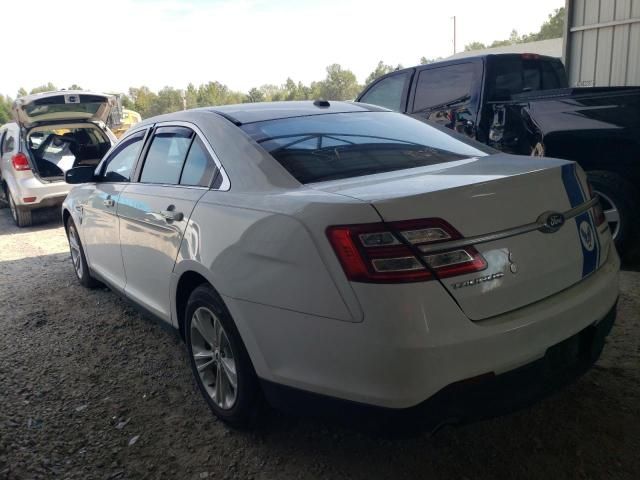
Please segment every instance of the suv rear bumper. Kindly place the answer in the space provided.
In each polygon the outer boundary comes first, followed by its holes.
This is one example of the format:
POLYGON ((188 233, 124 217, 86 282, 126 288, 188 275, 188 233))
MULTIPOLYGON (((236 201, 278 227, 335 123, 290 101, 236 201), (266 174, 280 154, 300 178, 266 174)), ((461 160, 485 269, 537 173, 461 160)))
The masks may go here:
POLYGON ((14 182, 7 181, 9 187, 13 194, 14 201, 18 207, 25 209, 31 209, 58 206, 62 204, 72 186, 63 181, 44 182, 32 174, 14 179, 14 182), (28 202, 23 201, 26 198, 35 198, 35 200, 28 202))

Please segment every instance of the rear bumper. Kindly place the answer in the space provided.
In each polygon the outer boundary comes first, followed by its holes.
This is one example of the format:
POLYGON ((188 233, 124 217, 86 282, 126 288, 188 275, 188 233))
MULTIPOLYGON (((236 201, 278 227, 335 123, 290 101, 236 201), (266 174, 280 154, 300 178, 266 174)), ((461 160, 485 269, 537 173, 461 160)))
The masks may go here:
POLYGON ((372 417, 378 422, 411 420, 413 426, 430 429, 446 423, 462 423, 501 415, 527 406, 553 393, 574 381, 587 371, 599 358, 616 317, 615 305, 603 319, 561 342, 548 348, 542 358, 511 371, 498 375, 492 372, 460 381, 447 386, 431 397, 416 406, 404 409, 390 409, 361 404, 324 396, 268 382, 262 381, 263 390, 271 404, 286 411, 307 414, 329 414, 351 420, 372 417))
POLYGON ((15 185, 9 185, 11 190, 14 194, 14 200, 17 206, 24 208, 37 208, 58 206, 62 204, 72 186, 63 181, 44 182, 32 174, 15 180, 15 185), (32 201, 25 203, 24 198, 36 198, 32 201))
POLYGON ((434 282, 406 285, 395 295, 369 295, 364 321, 360 323, 343 322, 229 298, 224 299, 236 322, 259 377, 268 382, 359 403, 394 409, 405 409, 419 405, 450 385, 486 374, 497 376, 544 358, 550 348, 608 317, 617 302, 619 258, 612 248, 607 259, 599 270, 578 284, 532 305, 479 322, 473 322, 466 318, 444 289, 434 282))

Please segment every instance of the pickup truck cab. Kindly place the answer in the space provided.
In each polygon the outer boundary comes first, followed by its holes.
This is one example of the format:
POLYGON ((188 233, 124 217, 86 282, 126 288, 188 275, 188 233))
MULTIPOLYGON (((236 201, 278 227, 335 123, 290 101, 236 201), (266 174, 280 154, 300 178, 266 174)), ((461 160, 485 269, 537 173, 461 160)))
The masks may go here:
POLYGON ((640 87, 569 88, 564 66, 559 59, 531 54, 501 54, 461 58, 398 70, 381 77, 365 88, 356 101, 381 106, 441 125, 505 152, 526 155, 554 157, 576 161, 587 171, 590 182, 599 195, 616 244, 621 253, 629 253, 640 231, 640 87))

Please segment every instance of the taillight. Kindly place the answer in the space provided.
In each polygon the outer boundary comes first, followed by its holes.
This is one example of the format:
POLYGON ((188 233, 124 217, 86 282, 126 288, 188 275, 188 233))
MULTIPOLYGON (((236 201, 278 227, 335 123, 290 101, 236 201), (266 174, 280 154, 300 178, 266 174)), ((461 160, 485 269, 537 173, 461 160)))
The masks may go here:
MULTIPOLYGON (((600 202, 600 200, 593 208, 593 212, 597 228, 606 222, 606 218, 600 202)), ((588 181, 589 194, 591 199, 598 195, 594 193, 591 185, 588 181)))
POLYGON ((424 248, 439 243, 462 238, 459 232, 442 219, 426 219, 413 221, 335 226, 327 228, 327 236, 348 278, 353 281, 376 283, 396 283, 426 281, 434 278, 433 272, 440 278, 455 276, 482 270, 487 266, 486 262, 476 249, 471 247, 438 250, 434 251, 429 247, 429 253, 422 253, 424 248), (396 234, 402 237, 397 239, 396 234))
POLYGON ((30 170, 30 166, 28 160, 28 159, 24 153, 19 152, 14 155, 11 160, 14 170, 21 171, 30 170))

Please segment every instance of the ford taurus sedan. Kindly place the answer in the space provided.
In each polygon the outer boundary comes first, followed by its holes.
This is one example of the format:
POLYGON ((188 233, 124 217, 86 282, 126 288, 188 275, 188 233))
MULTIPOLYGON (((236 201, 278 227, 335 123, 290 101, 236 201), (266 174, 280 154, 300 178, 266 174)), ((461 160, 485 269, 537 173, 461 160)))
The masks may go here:
MULTIPOLYGON (((62 206, 76 277, 87 288, 102 282, 179 331, 186 342, 196 382, 213 412, 233 426, 251 419, 263 394, 276 405, 286 394, 380 407, 383 411, 411 410, 441 398, 460 399, 460 386, 490 385, 525 371, 542 371, 526 385, 546 383, 554 374, 578 371, 598 358, 615 316, 619 261, 597 198, 592 196, 582 170, 570 161, 510 156, 403 115, 365 104, 318 101, 253 104, 205 108, 150 118, 129 131, 96 167, 77 167, 66 173, 68 183, 77 183, 62 206)), ((507 397, 521 392, 507 389, 507 397)))

